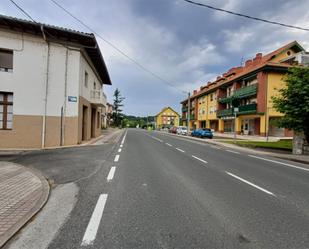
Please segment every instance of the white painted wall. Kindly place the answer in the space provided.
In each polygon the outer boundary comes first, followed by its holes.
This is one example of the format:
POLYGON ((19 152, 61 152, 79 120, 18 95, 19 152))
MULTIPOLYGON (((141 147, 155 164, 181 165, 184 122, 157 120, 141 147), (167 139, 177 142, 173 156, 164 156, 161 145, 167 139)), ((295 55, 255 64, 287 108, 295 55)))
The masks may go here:
MULTIPOLYGON (((45 86, 46 82, 47 54, 48 48, 46 42, 41 38, 28 35, 23 36, 19 33, 8 32, 4 30, 0 30, 0 48, 14 50, 13 61, 13 72, 0 72, 0 91, 6 91, 13 92, 14 96, 13 103, 13 111, 15 115, 44 115, 45 86)), ((65 74, 66 48, 58 44, 50 44, 49 75, 47 110, 47 116, 60 116, 61 112, 61 108, 65 102, 67 107, 66 116, 78 116, 78 102, 68 102, 68 98, 65 99, 64 93, 65 87, 65 74)), ((67 95, 79 97, 79 93, 81 52, 69 50, 68 55, 67 82, 67 95)))

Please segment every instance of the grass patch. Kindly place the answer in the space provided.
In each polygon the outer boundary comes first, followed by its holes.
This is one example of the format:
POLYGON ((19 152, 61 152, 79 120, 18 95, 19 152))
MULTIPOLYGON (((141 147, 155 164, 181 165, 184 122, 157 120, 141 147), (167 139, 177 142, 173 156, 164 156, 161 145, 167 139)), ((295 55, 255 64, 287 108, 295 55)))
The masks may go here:
POLYGON ((255 148, 263 148, 274 149, 290 151, 292 150, 292 140, 281 140, 274 142, 255 141, 238 141, 240 140, 234 141, 236 142, 225 140, 227 141, 222 141, 222 142, 239 145, 240 146, 255 148))

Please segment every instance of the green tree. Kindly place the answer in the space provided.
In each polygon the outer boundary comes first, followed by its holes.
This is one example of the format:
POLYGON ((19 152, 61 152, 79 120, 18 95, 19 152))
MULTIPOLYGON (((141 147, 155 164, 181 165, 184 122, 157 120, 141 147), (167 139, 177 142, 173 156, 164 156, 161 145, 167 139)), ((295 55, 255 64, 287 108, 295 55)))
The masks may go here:
POLYGON ((114 96, 114 104, 113 102, 114 110, 113 115, 114 125, 116 126, 120 126, 123 118, 122 110, 121 107, 123 107, 123 101, 125 98, 121 96, 120 90, 117 87, 116 89, 113 96, 114 96))
POLYGON ((280 94, 279 96, 273 97, 274 109, 286 115, 278 121, 279 128, 280 127, 288 128, 294 130, 296 136, 300 136, 303 134, 306 141, 309 143, 309 67, 299 67, 295 68, 291 68, 285 77, 286 87, 279 90, 280 94))

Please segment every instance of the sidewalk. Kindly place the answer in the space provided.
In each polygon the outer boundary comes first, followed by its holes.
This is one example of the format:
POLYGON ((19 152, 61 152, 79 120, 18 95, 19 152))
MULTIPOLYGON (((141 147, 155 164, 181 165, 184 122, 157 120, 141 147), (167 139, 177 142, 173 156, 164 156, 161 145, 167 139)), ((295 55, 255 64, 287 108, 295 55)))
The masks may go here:
MULTIPOLYGON (((267 141, 267 138, 262 136, 246 135, 236 135, 236 139, 246 140, 253 141, 267 141)), ((224 133, 214 132, 214 138, 222 139, 226 138, 229 139, 233 139, 234 137, 234 133, 224 133)), ((294 139, 291 137, 283 137, 285 138, 279 137, 269 136, 268 139, 268 141, 278 141, 281 139, 294 139)))
POLYGON ((45 178, 38 173, 20 165, 9 162, 0 161, 0 248, 17 232, 41 209, 48 199, 49 191, 49 185, 45 178))

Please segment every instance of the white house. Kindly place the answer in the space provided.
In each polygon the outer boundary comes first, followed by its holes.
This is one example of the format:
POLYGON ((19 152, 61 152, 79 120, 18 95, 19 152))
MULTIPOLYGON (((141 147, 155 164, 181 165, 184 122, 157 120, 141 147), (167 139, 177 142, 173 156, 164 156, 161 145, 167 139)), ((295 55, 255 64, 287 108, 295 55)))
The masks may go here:
POLYGON ((104 84, 111 85, 111 81, 102 55, 94 35, 67 29, 0 15, 0 148, 40 148, 64 145, 74 145, 101 135, 101 111, 106 108, 106 98, 102 88, 104 84))

